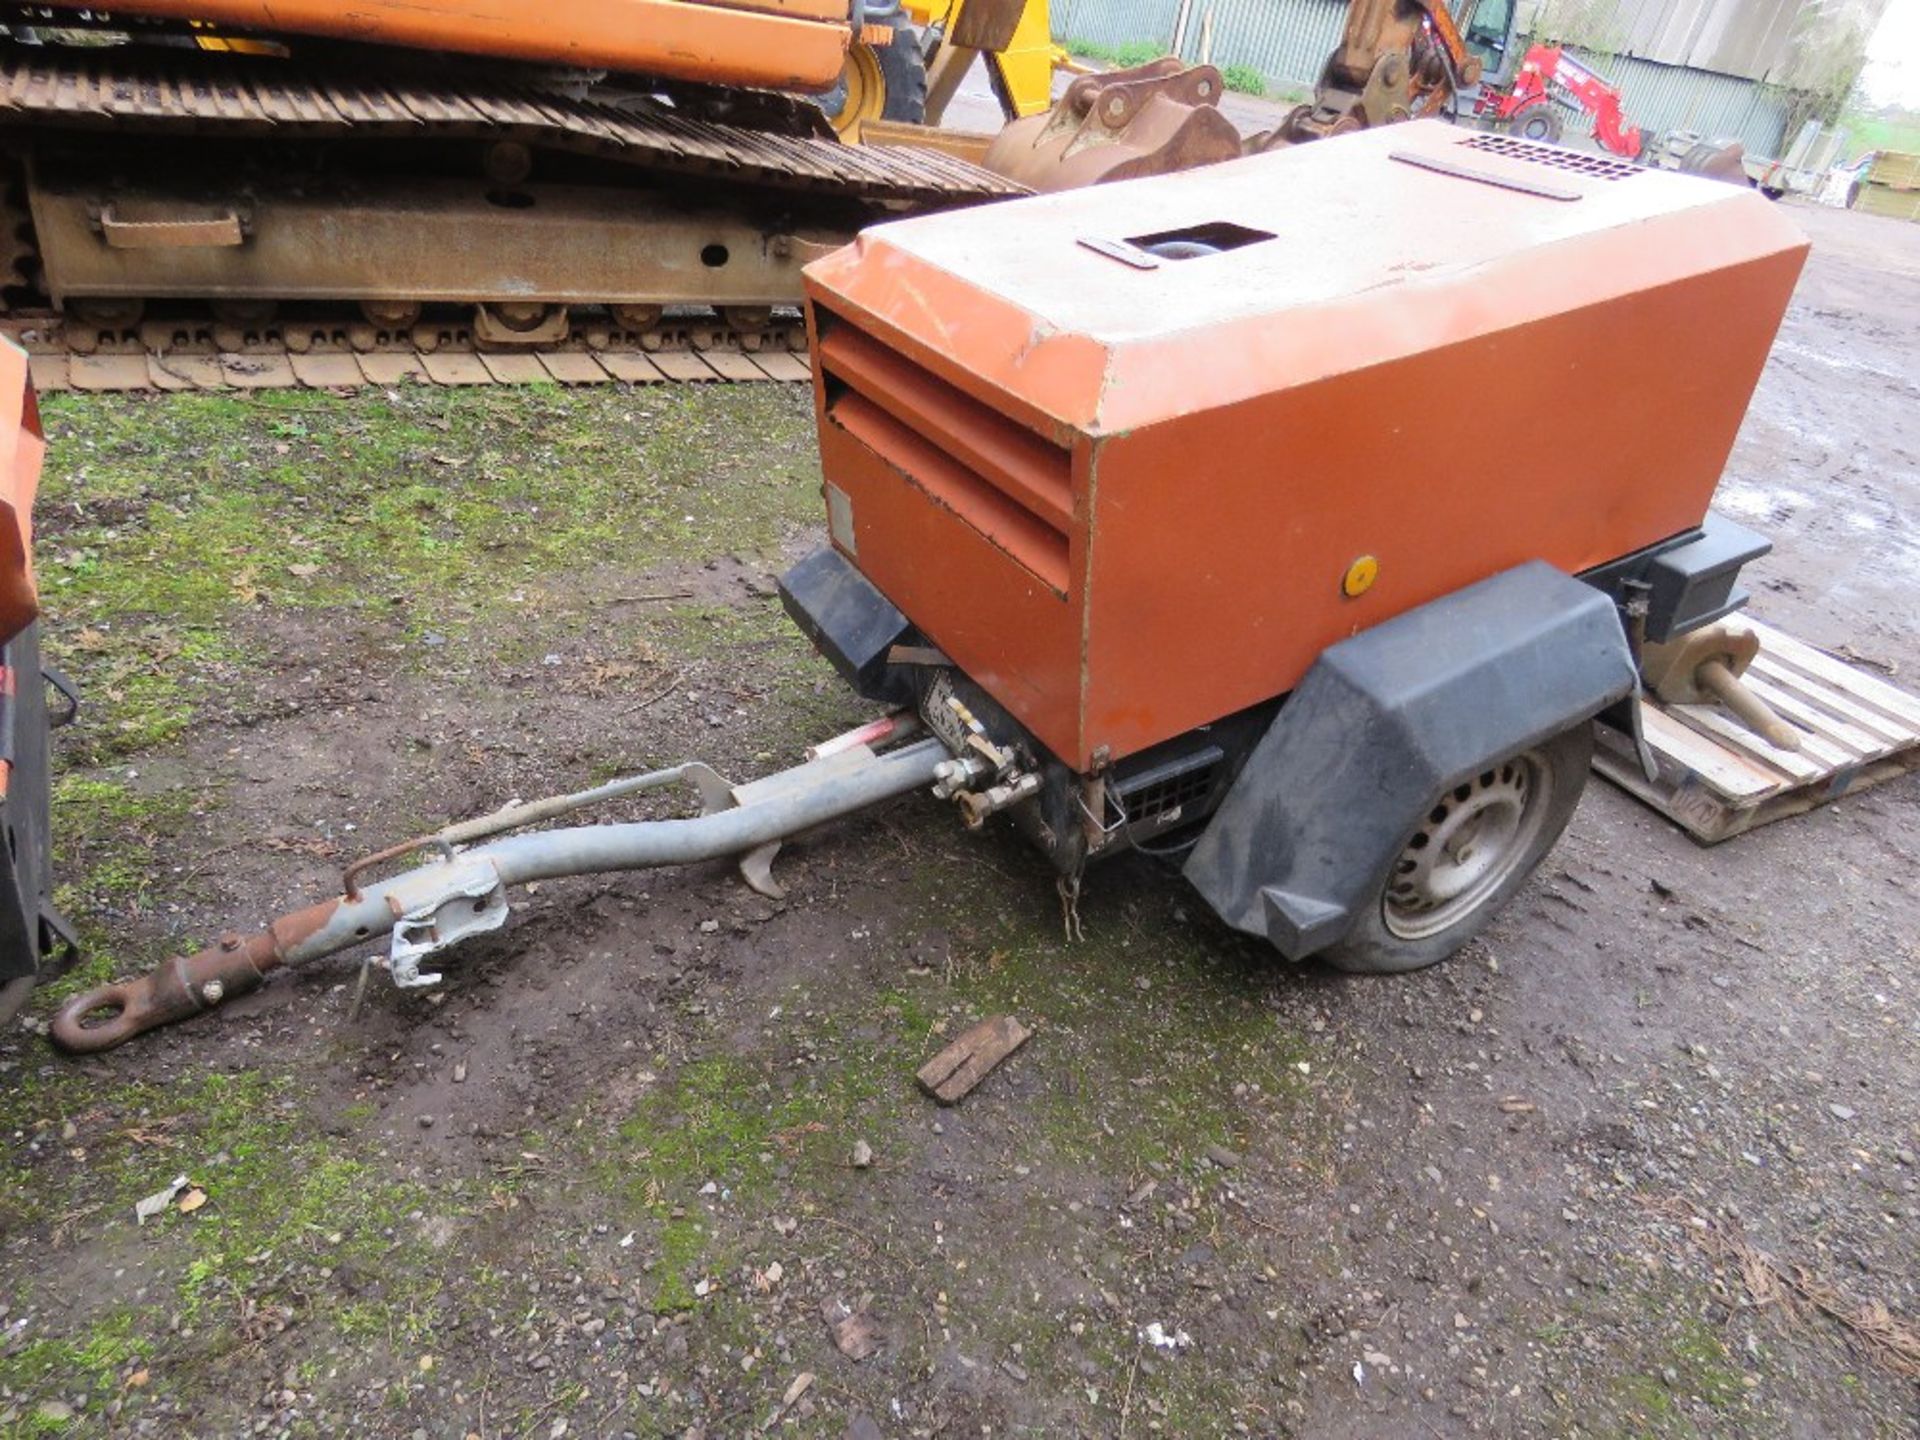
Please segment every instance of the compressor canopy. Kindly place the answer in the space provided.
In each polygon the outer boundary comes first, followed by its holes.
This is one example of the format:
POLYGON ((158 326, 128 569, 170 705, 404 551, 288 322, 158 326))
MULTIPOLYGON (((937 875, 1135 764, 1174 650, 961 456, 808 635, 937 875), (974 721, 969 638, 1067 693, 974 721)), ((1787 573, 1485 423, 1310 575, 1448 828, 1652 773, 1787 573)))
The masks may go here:
POLYGON ((1290 690, 1329 644, 1531 559, 1577 574, 1700 525, 1808 248, 1788 216, 1751 191, 1516 139, 1419 121, 1175 174, 879 225, 806 271, 831 542, 938 648, 1062 759, 1085 772, 1290 690))

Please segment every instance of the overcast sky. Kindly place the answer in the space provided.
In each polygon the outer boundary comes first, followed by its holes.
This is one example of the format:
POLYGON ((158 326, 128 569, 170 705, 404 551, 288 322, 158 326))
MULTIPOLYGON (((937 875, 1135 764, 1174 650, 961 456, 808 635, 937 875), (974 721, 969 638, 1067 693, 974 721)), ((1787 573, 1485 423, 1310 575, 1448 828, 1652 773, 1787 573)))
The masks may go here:
POLYGON ((1863 87, 1875 103, 1897 103, 1909 108, 1920 109, 1920 38, 1920 0, 1892 0, 1869 45, 1869 61, 1863 76, 1863 87))

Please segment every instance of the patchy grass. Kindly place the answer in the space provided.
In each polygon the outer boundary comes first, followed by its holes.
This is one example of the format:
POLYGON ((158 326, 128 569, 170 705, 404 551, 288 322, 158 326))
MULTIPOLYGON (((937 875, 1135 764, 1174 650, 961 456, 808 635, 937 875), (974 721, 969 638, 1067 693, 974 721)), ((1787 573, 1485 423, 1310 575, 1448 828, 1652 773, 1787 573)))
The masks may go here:
POLYGON ((716 553, 763 559, 789 531, 817 518, 817 470, 805 393, 787 386, 577 392, 410 389, 348 399, 317 394, 48 397, 44 411, 51 445, 39 508, 39 569, 50 657, 80 684, 87 703, 81 724, 62 732, 54 819, 61 906, 80 928, 84 958, 35 997, 41 1011, 116 975, 140 972, 178 947, 140 943, 160 897, 179 884, 181 842, 224 803, 217 788, 181 783, 156 765, 195 724, 269 710, 261 642, 278 614, 322 615, 385 666, 524 662, 568 627, 596 627, 633 656, 651 656, 657 632, 676 663, 742 645, 780 647, 782 707, 801 733, 841 724, 847 697, 819 689, 811 651, 770 601, 758 609, 696 604, 610 625, 578 597, 595 575, 707 560, 716 553), (535 630, 513 623, 523 608, 559 617, 535 630))
MULTIPOLYGON (((1117 872, 1094 875, 1081 902, 1087 938, 1072 944, 1033 917, 1046 913, 1042 878, 1018 905, 1008 903, 1004 877, 990 874, 956 885, 965 868, 946 856, 919 872, 917 909, 955 936, 955 995, 968 1018, 1009 1011, 1038 1022, 1063 1083, 1035 1099, 1033 1134, 1044 1152, 1034 1158, 1083 1167, 1125 1156, 1131 1165, 1198 1165, 1208 1146, 1244 1144, 1236 1086, 1284 1102, 1303 1090, 1304 1039, 1279 1026, 1262 1001, 1271 978, 1265 957, 1184 922, 1185 915, 1134 901, 1135 887, 1117 872), (1121 1083, 1135 1093, 1132 1104, 1102 1108, 1099 1123, 1090 1123, 1085 1096, 1121 1083)), ((1317 1149, 1302 1145, 1301 1163, 1317 1149)))
MULTIPOLYGON (((865 1285, 911 1271, 913 1287, 946 1275, 939 1318, 955 1333, 976 1340, 986 1354, 1018 1354, 1026 1370, 1065 1391, 1085 1390, 1090 1356, 1113 1407, 1134 1355, 1110 1317, 1040 1306, 1032 1276, 993 1264, 992 1253, 1040 1253, 1058 1242, 1060 1206, 1090 1193, 1123 1194, 1158 1176, 1164 1199, 1140 1220, 1158 1233, 1162 1203, 1178 1206, 1182 1223, 1236 1255, 1258 1232, 1220 1209, 1208 1146, 1249 1147, 1259 1132, 1300 1120, 1310 1104, 1301 1039, 1266 1004, 1270 972, 1221 964, 1218 946, 1122 880, 1089 903, 1087 943, 1067 945, 1053 928, 1043 878, 1032 893, 1007 885, 992 857, 971 868, 921 854, 903 910, 913 927, 887 941, 889 952, 932 956, 940 947, 927 937, 950 941, 951 964, 909 964, 885 983, 810 984, 782 994, 777 1014, 744 1029, 740 1011, 701 1020, 702 1036, 687 1046, 694 1059, 656 1056, 646 1063, 660 1077, 612 1120, 612 1141, 584 1140, 595 1195, 621 1197, 618 1227, 633 1227, 649 1260, 655 1315, 681 1316, 701 1355, 725 1347, 720 1317, 746 1276, 768 1259, 770 1217, 797 1216, 811 1227, 812 1245, 852 1246, 864 1254, 865 1285), (1008 1070, 992 1078, 949 1123, 990 1135, 991 1160, 975 1156, 999 1180, 1045 1175, 1033 1204, 989 1209, 991 1232, 950 1231, 950 1247, 921 1261, 929 1214, 883 1219, 903 1201, 893 1176, 922 1174, 930 1129, 941 1117, 913 1083, 913 1072, 934 1049, 985 1014, 1013 1011, 1036 1028, 1036 1041, 1008 1070), (872 1142, 878 1158, 872 1171, 854 1171, 848 1153, 856 1138, 872 1142)), ((1149 1371, 1139 1389, 1156 1407, 1197 1434, 1243 1400, 1240 1379, 1210 1369, 1149 1371)), ((1304 1124, 1284 1163, 1317 1185, 1334 1142, 1324 1126, 1304 1124)), ((895 1334, 903 1366, 938 1363, 938 1348, 910 1326, 895 1334)), ((605 1136, 609 1127, 597 1114, 572 1129, 582 1136, 605 1136)), ((1128 1278, 1117 1271, 1105 1281, 1124 1291, 1128 1278)))
POLYGON ((56 889, 55 904, 80 927, 82 962, 44 984, 36 995, 37 1008, 53 1007, 72 994, 112 978, 130 965, 137 967, 157 957, 127 953, 126 937, 132 922, 154 910, 178 879, 179 843, 216 800, 210 792, 167 785, 144 789, 133 771, 60 774, 55 780, 53 794, 56 889))
POLYGON ((1101 62, 1113 68, 1132 68, 1156 59, 1167 53, 1165 47, 1152 42, 1136 41, 1114 46, 1085 39, 1069 38, 1063 43, 1070 54, 1101 62))
POLYGON ((679 1066, 638 1101, 618 1124, 610 1151, 601 1155, 595 1169, 600 1190, 622 1197, 628 1219, 654 1229, 656 1254, 654 1309, 662 1315, 693 1309, 696 1281, 732 1268, 741 1252, 738 1240, 721 1232, 696 1208, 701 1187, 713 1182, 729 1205, 761 1209, 796 1186, 812 1194, 834 1190, 834 1171, 845 1164, 849 1135, 894 1132, 912 1102, 913 1035, 904 1027, 861 1047, 857 1061, 843 1018, 815 1015, 784 1029, 779 1051, 812 1057, 814 1062, 797 1071, 768 1053, 732 1053, 717 1039, 700 1047, 700 1057, 679 1066))
POLYGON ((1252 66, 1237 64, 1224 67, 1222 71, 1223 82, 1229 90, 1254 96, 1264 96, 1268 89, 1266 77, 1262 72, 1252 66))
POLYGON ((1920 116, 1908 110, 1879 115, 1851 114, 1843 118, 1841 125, 1848 133, 1848 158, 1855 159, 1869 151, 1881 150, 1920 154, 1920 116))
POLYGON ((26 1342, 0 1353, 0 1388, 34 1399, 180 1397, 219 1380, 218 1356, 300 1322, 322 1322, 349 1336, 371 1326, 382 1334, 417 1340, 424 1332, 422 1309, 434 1290, 417 1272, 389 1289, 380 1281, 422 1244, 409 1220, 427 1194, 420 1186, 387 1178, 377 1165, 322 1137, 291 1078, 259 1071, 205 1075, 166 1085, 89 1078, 68 1070, 50 1080, 0 1089, 0 1130, 37 1137, 0 1177, 0 1231, 23 1243, 58 1244, 64 1227, 81 1220, 112 1235, 124 1269, 141 1273, 140 1304, 129 1303, 130 1282, 55 1293, 36 1284, 8 1296, 26 1342), (209 1197, 196 1212, 171 1210, 142 1227, 134 1226, 132 1203, 178 1173, 188 1175, 209 1197), (361 1277, 352 1287, 321 1277, 361 1277))
POLYGON ((1620 1368, 1607 1377, 1608 1414, 1595 1409, 1589 1400, 1575 1419, 1596 1426, 1595 1433, 1621 1440, 1692 1440, 1718 1433, 1726 1422, 1753 1419, 1752 1394, 1742 1370, 1719 1335, 1689 1310, 1699 1299, 1677 1283, 1665 1282, 1647 1288, 1629 1287, 1626 1294, 1638 1304, 1643 1324, 1624 1344, 1611 1318, 1586 1316, 1546 1342, 1573 1352, 1585 1347, 1568 1344, 1579 1334, 1587 1347, 1599 1339, 1616 1348, 1620 1368))
POLYGON ((93 764, 164 745, 184 732, 206 700, 250 663, 245 617, 279 607, 333 611, 344 626, 413 638, 450 637, 522 603, 521 587, 597 570, 764 551, 817 508, 817 472, 805 395, 788 386, 534 392, 416 388, 348 399, 311 394, 50 397, 44 409, 51 447, 39 510, 39 563, 52 658, 79 679, 90 703, 89 723, 69 734, 69 758, 93 764))
POLYGON ((199 798, 191 792, 175 789, 142 794, 126 778, 66 773, 56 778, 53 799, 62 821, 57 838, 56 867, 80 876, 74 883, 74 897, 88 904, 124 901, 137 903, 151 890, 156 878, 157 850, 189 824, 199 798))

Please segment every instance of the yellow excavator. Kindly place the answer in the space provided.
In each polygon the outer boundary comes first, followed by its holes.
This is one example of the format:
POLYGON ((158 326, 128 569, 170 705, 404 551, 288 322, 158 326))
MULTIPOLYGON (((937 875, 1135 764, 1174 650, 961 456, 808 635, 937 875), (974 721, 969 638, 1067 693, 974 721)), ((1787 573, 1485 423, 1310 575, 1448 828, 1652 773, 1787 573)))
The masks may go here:
POLYGON ((1054 70, 1071 67, 1066 51, 1051 39, 1048 0, 905 0, 891 20, 891 33, 871 28, 851 44, 841 80, 821 101, 837 132, 847 139, 926 143, 928 138, 903 133, 896 126, 939 126, 962 80, 976 60, 980 60, 1006 121, 1045 112, 1051 105, 1054 70))

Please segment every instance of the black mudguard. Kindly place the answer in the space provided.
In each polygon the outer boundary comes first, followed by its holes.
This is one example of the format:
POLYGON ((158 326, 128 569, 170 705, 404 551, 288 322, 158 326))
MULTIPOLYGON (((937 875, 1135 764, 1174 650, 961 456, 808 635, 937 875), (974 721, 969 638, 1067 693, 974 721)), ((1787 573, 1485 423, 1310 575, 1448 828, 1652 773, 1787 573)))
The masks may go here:
POLYGON ((1269 939, 1288 959, 1302 959, 1343 939, 1433 797, 1488 764, 1579 724, 1637 688, 1636 668, 1615 605, 1604 593, 1541 562, 1530 562, 1394 618, 1324 651, 1288 699, 1255 749, 1183 869, 1187 878, 1230 926, 1269 939))

